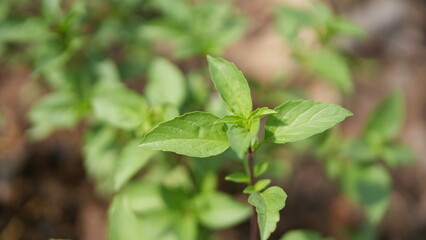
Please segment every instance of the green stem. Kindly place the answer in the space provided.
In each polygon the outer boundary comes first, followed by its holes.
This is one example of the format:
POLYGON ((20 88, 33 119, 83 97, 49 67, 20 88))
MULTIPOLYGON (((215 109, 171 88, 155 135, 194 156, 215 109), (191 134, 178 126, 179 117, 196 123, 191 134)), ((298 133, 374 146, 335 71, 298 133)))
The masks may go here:
MULTIPOLYGON (((259 235, 258 229, 257 216, 255 207, 253 205, 253 213, 250 220, 250 240, 257 240, 259 235)), ((254 187, 256 181, 254 173, 254 151, 253 153, 251 146, 248 150, 247 154, 248 156, 248 165, 249 171, 250 185, 254 187)))

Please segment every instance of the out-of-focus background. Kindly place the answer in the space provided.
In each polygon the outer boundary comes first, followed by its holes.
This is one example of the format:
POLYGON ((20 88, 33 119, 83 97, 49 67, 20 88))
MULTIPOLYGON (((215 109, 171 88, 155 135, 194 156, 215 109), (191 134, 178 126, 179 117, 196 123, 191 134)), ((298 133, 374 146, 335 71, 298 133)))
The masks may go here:
MULTIPOLYGON (((255 158, 270 165, 267 175, 287 192, 288 199, 276 231, 270 239, 278 239, 292 229, 308 229, 335 239, 423 240, 426 235, 426 2, 421 0, 233 0, 1 0, 0 5, 0 240, 39 240, 53 238, 92 240, 104 240, 114 223, 107 219, 111 197, 133 186, 139 190, 160 186, 173 190, 166 197, 147 190, 137 196, 150 196, 153 203, 140 200, 140 216, 144 231, 151 230, 150 222, 162 232, 169 231, 167 237, 153 234, 138 239, 247 239, 249 220, 244 216, 222 226, 209 215, 197 212, 196 231, 189 228, 181 232, 172 227, 177 220, 166 214, 160 219, 149 214, 149 206, 156 206, 156 197, 192 203, 198 191, 192 189, 191 177, 198 183, 209 183, 244 203, 247 197, 241 193, 243 186, 222 180, 225 176, 242 168, 231 152, 209 160, 190 159, 171 154, 150 154, 138 152, 137 144, 145 133, 158 123, 188 111, 208 110, 222 116, 225 110, 209 79, 205 55, 219 56, 235 63, 249 81, 255 106, 272 108, 288 100, 302 98, 337 103, 355 113, 336 128, 297 144, 264 147, 255 158), (184 188, 182 195, 175 191, 184 188)), ((191 207, 179 202, 173 216, 181 216, 179 211, 191 207)))

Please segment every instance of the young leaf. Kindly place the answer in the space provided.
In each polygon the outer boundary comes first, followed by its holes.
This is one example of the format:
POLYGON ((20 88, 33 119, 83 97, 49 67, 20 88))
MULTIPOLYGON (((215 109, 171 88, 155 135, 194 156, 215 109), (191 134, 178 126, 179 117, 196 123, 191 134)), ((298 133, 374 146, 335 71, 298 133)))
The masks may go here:
POLYGON ((138 148, 138 144, 135 140, 129 142, 123 149, 118 159, 118 162, 116 166, 116 170, 114 178, 114 189, 118 190, 132 177, 141 169, 156 152, 148 149, 138 148))
POLYGON ((259 120, 256 120, 252 125, 250 131, 245 128, 235 125, 231 126, 228 131, 228 135, 231 147, 231 148, 237 155, 240 159, 243 159, 245 154, 250 146, 253 140, 257 139, 257 136, 260 124, 259 120))
POLYGON ((287 196, 285 192, 279 187, 274 186, 267 189, 261 193, 255 192, 251 194, 248 200, 250 204, 256 207, 256 211, 258 214, 258 223, 260 231, 260 236, 261 240, 267 240, 271 234, 276 228, 276 224, 279 220, 280 216, 279 211, 284 208, 287 196))
POLYGON ((219 192, 215 192, 205 195, 199 196, 196 200, 196 204, 199 217, 200 220, 203 225, 211 229, 220 229, 234 226, 239 223, 243 222, 245 220, 251 215, 251 211, 250 207, 236 200, 230 196, 219 192))
POLYGON ((261 191, 268 186, 271 182, 271 180, 269 179, 264 179, 257 181, 255 185, 254 186, 254 190, 255 192, 259 192, 261 191))
POLYGON ((371 114, 367 126, 366 133, 370 134, 374 133, 384 140, 394 137, 400 129, 402 124, 404 113, 404 103, 403 96, 401 92, 394 92, 381 102, 371 114))
POLYGON ((266 172, 269 167, 269 163, 265 162, 261 163, 259 163, 255 165, 254 169, 254 173, 255 177, 259 177, 260 176, 264 173, 266 172))
POLYGON ((216 88, 230 111, 239 116, 246 117, 251 113, 252 109, 252 100, 248 83, 243 74, 238 70, 234 64, 223 59, 207 56, 208 61, 209 65, 210 74, 216 88))
POLYGON ((258 108, 250 114, 250 118, 256 119, 260 119, 266 116, 271 115, 277 113, 275 110, 270 109, 266 107, 261 107, 263 108, 258 108))
POLYGON ((305 64, 311 71, 325 78, 345 92, 351 92, 353 87, 351 76, 350 68, 346 59, 342 55, 335 51, 325 49, 320 51, 312 52, 305 53, 306 60, 305 64))
POLYGON ((145 135, 140 145, 140 146, 155 150, 169 151, 184 155, 195 157, 206 157, 220 154, 226 150, 230 146, 226 132, 226 125, 220 123, 216 124, 215 123, 219 118, 212 114, 204 112, 192 112, 183 115, 172 120, 164 122, 145 135))
POLYGON ((226 176, 225 179, 225 180, 238 183, 249 183, 249 178, 246 174, 240 173, 233 173, 231 174, 226 176))
POLYGON ((146 94, 151 103, 155 105, 158 105, 166 103, 172 104, 176 106, 180 106, 185 99, 186 95, 186 89, 184 77, 180 70, 170 62, 168 60, 161 58, 156 58, 150 67, 148 74, 149 82, 146 88, 146 94))
POLYGON ((292 101, 289 101, 281 105, 276 108, 277 114, 271 115, 266 122, 265 129, 265 141, 269 141, 277 143, 283 143, 292 142, 304 139, 316 134, 320 133, 332 127, 336 124, 342 121, 347 117, 352 115, 351 112, 337 105, 325 102, 318 102, 310 100, 296 100, 292 101))
POLYGON ((252 185, 247 186, 243 191, 243 193, 247 194, 251 194, 255 192, 259 192, 261 191, 268 186, 271 182, 271 180, 269 179, 264 179, 257 181, 254 186, 252 185))

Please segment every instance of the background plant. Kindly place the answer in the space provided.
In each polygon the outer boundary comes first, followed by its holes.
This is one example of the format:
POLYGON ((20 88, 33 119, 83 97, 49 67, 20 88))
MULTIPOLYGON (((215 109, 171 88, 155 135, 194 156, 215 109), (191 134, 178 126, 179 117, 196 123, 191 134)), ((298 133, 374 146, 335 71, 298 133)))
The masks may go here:
POLYGON ((283 6, 275 10, 275 23, 277 31, 283 36, 289 46, 296 61, 305 69, 312 74, 317 75, 327 80, 338 89, 348 94, 353 91, 352 75, 350 66, 351 60, 341 51, 337 45, 339 38, 348 37, 365 38, 367 34, 364 30, 355 24, 333 12, 328 6, 319 1, 310 1, 310 6, 304 8, 288 6, 283 6), (310 34, 318 41, 314 43, 307 40, 306 33, 312 33, 310 34))

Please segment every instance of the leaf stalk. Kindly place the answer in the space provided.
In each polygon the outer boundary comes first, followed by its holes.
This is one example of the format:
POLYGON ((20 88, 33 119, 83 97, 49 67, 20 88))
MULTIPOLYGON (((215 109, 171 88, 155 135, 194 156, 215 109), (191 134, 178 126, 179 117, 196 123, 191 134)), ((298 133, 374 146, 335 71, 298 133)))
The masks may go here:
MULTIPOLYGON (((251 216, 250 223, 250 235, 249 239, 252 240, 258 240, 259 233, 258 229, 258 225, 256 211, 255 206, 253 206, 253 212, 251 216)), ((256 181, 254 173, 254 153, 251 147, 250 147, 247 152, 248 159, 249 175, 250 181, 250 185, 254 187, 256 181)))

